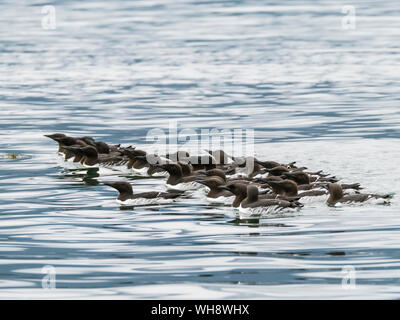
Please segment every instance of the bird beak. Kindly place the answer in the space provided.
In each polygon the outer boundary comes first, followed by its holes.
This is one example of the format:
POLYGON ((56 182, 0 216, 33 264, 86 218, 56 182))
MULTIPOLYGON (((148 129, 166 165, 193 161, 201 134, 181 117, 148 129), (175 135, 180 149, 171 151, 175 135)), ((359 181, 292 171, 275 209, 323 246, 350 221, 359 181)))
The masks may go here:
POLYGON ((59 139, 54 137, 50 134, 48 134, 44 135, 44 136, 49 138, 57 142, 59 142, 59 139))

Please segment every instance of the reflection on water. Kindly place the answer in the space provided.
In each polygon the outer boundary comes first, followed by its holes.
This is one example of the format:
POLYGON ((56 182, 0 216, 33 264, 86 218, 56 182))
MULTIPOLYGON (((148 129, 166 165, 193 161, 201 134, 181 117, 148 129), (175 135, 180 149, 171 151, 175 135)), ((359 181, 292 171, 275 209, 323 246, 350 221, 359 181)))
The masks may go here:
POLYGON ((387 0, 372 5, 369 1, 357 1, 357 29, 343 31, 341 6, 330 1, 296 0, 284 5, 275 1, 260 2, 251 0, 219 2, 156 1, 53 1, 57 14, 57 30, 41 29, 41 3, 2 1, 0 8, 7 18, 0 20, 1 37, 0 48, 0 156, 0 195, 0 297, 35 298, 55 297, 76 298, 99 297, 172 298, 398 298, 400 281, 399 231, 400 225, 398 194, 400 189, 399 150, 400 120, 398 82, 400 20, 396 16, 397 1, 387 0), (75 170, 64 168, 56 154, 56 144, 42 135, 59 131, 74 135, 90 135, 111 143, 131 144, 146 148, 145 136, 149 129, 159 127, 168 130, 168 120, 177 120, 180 128, 254 128, 257 157, 289 163, 294 160, 312 170, 324 169, 349 182, 359 182, 372 192, 396 193, 391 206, 355 206, 331 208, 319 203, 308 205, 297 213, 258 220, 238 220, 230 208, 201 202, 196 194, 184 197, 172 204, 150 207, 119 207, 115 200, 116 192, 100 184, 106 179, 130 181, 137 192, 164 189, 163 178, 143 179, 115 171, 75 170), (46 265, 55 266, 57 289, 51 292, 41 289, 42 269, 46 265), (343 267, 349 265, 356 269, 356 289, 343 289, 343 267))

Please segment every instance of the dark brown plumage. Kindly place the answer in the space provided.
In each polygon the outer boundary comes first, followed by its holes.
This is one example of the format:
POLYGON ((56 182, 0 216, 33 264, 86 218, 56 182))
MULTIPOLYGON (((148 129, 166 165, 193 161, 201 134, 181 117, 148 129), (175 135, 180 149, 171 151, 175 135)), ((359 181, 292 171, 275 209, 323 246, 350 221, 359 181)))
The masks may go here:
POLYGON ((170 185, 174 186, 181 183, 186 183, 195 181, 198 177, 199 176, 195 175, 184 176, 182 169, 182 167, 177 163, 166 163, 168 164, 155 165, 163 169, 169 173, 169 176, 166 183, 170 185))
POLYGON ((162 192, 153 191, 151 192, 146 192, 134 194, 133 191, 132 186, 129 182, 119 181, 117 182, 108 182, 104 183, 104 184, 113 188, 119 191, 119 195, 117 199, 118 200, 123 202, 128 200, 145 199, 155 199, 159 198, 166 199, 174 199, 180 196, 180 193, 162 192))
POLYGON ((392 196, 388 195, 368 194, 362 194, 344 195, 343 190, 340 184, 334 183, 329 183, 327 186, 330 195, 327 201, 328 204, 333 205, 334 205, 339 202, 342 203, 360 202, 364 202, 371 199, 388 199, 392 196))
POLYGON ((247 194, 247 187, 245 184, 232 182, 224 186, 220 186, 219 189, 226 190, 230 192, 235 195, 235 198, 232 204, 233 208, 238 208, 240 205, 241 201, 242 201, 246 198, 247 194))
POLYGON ((299 202, 295 201, 290 201, 278 199, 259 199, 258 191, 257 187, 248 184, 247 189, 247 197, 241 202, 240 206, 245 209, 248 208, 254 209, 255 208, 264 208, 269 207, 276 206, 277 211, 284 208, 297 208, 303 206, 299 202))
POLYGON ((270 181, 269 184, 271 185, 273 192, 274 192, 284 197, 289 199, 294 198, 300 199, 304 197, 308 197, 319 196, 327 194, 328 193, 324 190, 311 190, 298 193, 298 186, 295 181, 289 180, 285 180, 281 181, 270 181))
POLYGON ((309 184, 310 182, 310 178, 308 174, 302 171, 297 171, 293 172, 284 172, 282 173, 282 177, 286 179, 292 180, 298 184, 299 185, 305 184, 309 184))
POLYGON ((83 146, 79 147, 71 146, 64 146, 65 149, 70 151, 74 154, 82 154, 81 163, 86 164, 84 165, 92 166, 98 164, 109 165, 118 164, 124 159, 121 157, 116 157, 103 154, 104 155, 99 155, 95 147, 89 146, 83 146))
POLYGON ((195 180, 195 181, 208 187, 210 190, 207 195, 207 197, 211 198, 228 197, 232 197, 233 193, 230 191, 225 189, 225 190, 218 187, 225 185, 225 181, 221 178, 216 176, 211 176, 213 177, 208 177, 204 179, 199 179, 195 180))
POLYGON ((289 172, 289 169, 287 167, 283 166, 278 166, 270 169, 266 169, 266 171, 270 174, 268 175, 277 176, 281 176, 283 173, 288 172, 289 172))

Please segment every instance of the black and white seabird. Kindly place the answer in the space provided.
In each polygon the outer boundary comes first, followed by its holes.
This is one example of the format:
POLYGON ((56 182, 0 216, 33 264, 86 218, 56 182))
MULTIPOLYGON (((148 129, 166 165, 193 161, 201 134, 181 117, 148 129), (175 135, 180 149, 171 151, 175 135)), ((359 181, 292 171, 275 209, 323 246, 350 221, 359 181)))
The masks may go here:
MULTIPOLYGON (((232 205, 235 209, 239 207, 241 202, 247 197, 247 186, 249 185, 244 183, 232 181, 226 184, 226 185, 218 187, 221 189, 228 190, 232 192, 235 196, 235 198, 233 202, 232 201, 232 205)), ((261 200, 273 199, 277 199, 288 200, 283 196, 281 196, 277 193, 261 193, 263 194, 258 193, 258 198, 261 200)), ((287 198, 293 201, 300 199, 298 198, 300 197, 291 196, 287 198)))
POLYGON ((280 166, 275 167, 270 169, 266 168, 265 170, 269 173, 269 176, 280 176, 284 173, 287 173, 291 171, 285 166, 280 165, 280 166))
POLYGON ((252 183, 257 184, 254 180, 254 183, 251 178, 242 177, 240 178, 228 178, 225 173, 222 169, 212 169, 208 170, 196 171, 201 175, 205 175, 209 177, 215 176, 219 177, 226 183, 230 182, 234 182, 246 184, 252 183))
POLYGON ((59 143, 59 152, 64 153, 65 155, 65 160, 67 160, 74 157, 76 155, 65 147, 70 147, 74 146, 75 147, 88 146, 88 145, 84 140, 80 138, 76 138, 64 135, 65 134, 55 133, 57 134, 49 135, 45 135, 45 136, 50 138, 59 143))
MULTIPOLYGON (((319 189, 323 188, 327 189, 327 182, 312 182, 309 184, 298 185, 298 189, 299 191, 304 190, 308 190, 319 189)), ((343 190, 353 189, 354 190, 359 190, 364 188, 362 187, 361 187, 360 183, 356 183, 348 184, 342 183, 341 186, 343 190)))
POLYGON ((254 157, 249 156, 247 157, 235 157, 231 156, 232 159, 238 167, 236 171, 236 175, 243 176, 243 175, 250 178, 256 177, 259 174, 265 173, 265 169, 259 164, 257 159, 254 157))
POLYGON ((71 137, 61 133, 57 133, 53 134, 45 135, 45 136, 50 138, 59 143, 59 152, 65 154, 65 159, 67 160, 75 156, 74 162, 79 162, 80 156, 70 150, 68 150, 63 146, 71 147, 75 147, 90 146, 95 147, 99 154, 109 154, 113 153, 113 156, 117 156, 121 154, 120 145, 108 145, 107 143, 99 141, 95 141, 94 138, 88 136, 80 137, 74 138, 76 137, 71 137))
POLYGON ((193 174, 188 176, 184 176, 181 166, 177 163, 166 163, 161 165, 156 164, 155 166, 161 168, 169 173, 169 176, 166 182, 167 189, 178 190, 183 191, 197 189, 202 186, 194 180, 198 179, 198 175, 193 174))
POLYGON ((283 172, 281 176, 285 179, 293 180, 293 181, 299 185, 305 184, 309 184, 310 182, 310 176, 306 173, 302 171, 295 171, 293 172, 283 172))
POLYGON ((212 155, 208 154, 204 154, 200 155, 195 155, 190 156, 187 160, 192 166, 194 171, 206 169, 205 170, 213 169, 216 168, 216 160, 212 155))
POLYGON ((275 213, 281 212, 284 209, 290 209, 299 208, 303 206, 303 205, 296 201, 290 201, 278 199, 259 199, 258 188, 252 185, 247 185, 247 196, 241 203, 239 207, 239 211, 249 216, 260 216, 264 214, 275 213))
POLYGON ((57 142, 59 147, 58 152, 62 153, 63 152, 61 143, 58 140, 62 138, 65 138, 66 136, 65 134, 61 133, 56 133, 52 134, 49 134, 43 135, 57 142))
POLYGON ((279 163, 274 161, 261 161, 257 159, 255 159, 256 163, 267 169, 271 169, 275 167, 276 167, 283 165, 279 163))
POLYGON ((291 180, 286 179, 281 181, 269 181, 268 183, 271 187, 274 193, 278 194, 286 199, 290 199, 294 198, 299 199, 303 202, 314 202, 319 201, 324 202, 327 197, 327 191, 324 189, 317 189, 305 191, 298 193, 298 187, 297 183, 291 180))
POLYGON ((146 156, 140 155, 135 156, 135 160, 132 167, 137 168, 142 167, 141 169, 133 170, 136 172, 144 173, 141 171, 145 168, 147 168, 146 174, 149 176, 163 176, 167 175, 167 172, 158 166, 155 165, 165 163, 170 163, 171 161, 167 158, 161 157, 155 154, 146 154, 146 156), (139 163, 140 160, 140 165, 139 163))
POLYGON ((153 191, 151 192, 146 192, 134 194, 133 191, 132 186, 129 182, 120 181, 116 182, 109 182, 103 183, 119 191, 119 195, 117 198, 117 202, 124 205, 141 206, 145 205, 162 204, 173 202, 176 198, 180 196, 180 193, 162 192, 153 191))
POLYGON ((80 147, 72 146, 64 146, 63 148, 72 152, 72 153, 83 154, 81 161, 81 163, 87 166, 95 166, 96 164, 103 165, 115 165, 119 164, 124 160, 122 156, 112 156, 105 154, 99 154, 96 148, 92 146, 84 146, 80 147))
POLYGON ((206 198, 209 202, 214 203, 220 203, 227 204, 231 205, 235 197, 235 196, 230 190, 219 188, 224 185, 225 185, 225 181, 221 178, 217 176, 211 176, 213 177, 208 177, 204 179, 200 179, 194 180, 197 182, 204 185, 210 189, 206 196, 206 198))
MULTIPOLYGON (((137 149, 127 149, 129 150, 124 150, 123 154, 129 158, 129 160, 127 164, 128 169, 132 169, 135 171, 140 172, 141 169, 146 168, 148 168, 148 164, 144 157, 146 157, 147 153, 146 151, 137 149)), ((144 171, 148 169, 146 169, 145 170, 141 170, 144 171)))
POLYGON ((235 195, 235 197, 232 203, 232 207, 237 208, 239 207, 241 202, 247 197, 247 185, 242 183, 232 182, 229 183, 225 185, 217 187, 222 190, 226 190, 229 191, 235 195))
POLYGON ((371 202, 377 204, 385 204, 389 203, 389 198, 390 200, 391 195, 366 194, 357 193, 357 194, 345 195, 342 188, 340 184, 334 183, 329 183, 327 186, 330 195, 327 201, 328 205, 334 205, 338 203, 358 203, 371 202))

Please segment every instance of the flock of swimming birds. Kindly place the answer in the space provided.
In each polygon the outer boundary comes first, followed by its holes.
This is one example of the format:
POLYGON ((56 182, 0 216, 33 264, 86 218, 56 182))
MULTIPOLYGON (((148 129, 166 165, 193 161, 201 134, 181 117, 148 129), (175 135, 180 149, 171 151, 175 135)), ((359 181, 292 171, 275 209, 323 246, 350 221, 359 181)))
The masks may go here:
POLYGON ((306 167, 298 167, 295 162, 284 164, 273 161, 263 161, 251 156, 245 157, 236 157, 228 154, 222 150, 208 151, 204 154, 192 155, 182 150, 162 156, 149 153, 131 146, 112 145, 96 140, 91 137, 73 137, 60 133, 44 135, 57 142, 59 146, 58 152, 64 156, 66 161, 79 164, 85 167, 108 167, 113 166, 126 168, 139 175, 151 177, 167 175, 166 186, 167 192, 152 191, 141 193, 134 193, 131 184, 125 181, 107 182, 103 184, 116 189, 119 193, 117 200, 120 204, 132 206, 161 204, 175 201, 187 191, 206 187, 206 200, 211 203, 221 203, 238 209, 240 213, 250 217, 257 217, 267 213, 277 213, 286 210, 297 210, 307 203, 315 201, 324 201, 329 205, 371 202, 376 203, 389 204, 392 195, 383 195, 359 192, 362 188, 359 183, 346 184, 342 183, 334 176, 327 174, 322 171, 312 172, 308 171, 306 167))

